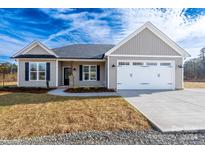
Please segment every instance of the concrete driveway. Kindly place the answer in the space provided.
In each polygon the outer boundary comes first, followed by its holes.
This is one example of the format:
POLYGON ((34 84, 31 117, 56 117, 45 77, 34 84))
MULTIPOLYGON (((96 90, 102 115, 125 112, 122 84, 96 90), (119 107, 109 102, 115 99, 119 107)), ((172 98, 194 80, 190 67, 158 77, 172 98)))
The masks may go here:
POLYGON ((138 91, 134 90, 118 91, 118 93, 134 106, 154 125, 163 132, 187 131, 196 131, 205 130, 205 89, 185 89, 187 90, 173 91, 138 91))

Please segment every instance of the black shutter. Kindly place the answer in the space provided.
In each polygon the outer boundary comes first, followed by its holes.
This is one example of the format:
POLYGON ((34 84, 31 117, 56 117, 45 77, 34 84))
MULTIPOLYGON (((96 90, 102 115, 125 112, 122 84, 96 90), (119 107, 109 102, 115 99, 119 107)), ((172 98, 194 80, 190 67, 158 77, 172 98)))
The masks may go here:
POLYGON ((97 65, 97 81, 100 81, 100 65, 97 65))
POLYGON ((49 81, 50 81, 50 63, 47 62, 46 65, 46 80, 49 81))
POLYGON ((79 65, 79 80, 82 81, 82 75, 83 71, 82 73, 83 69, 82 71, 82 65, 79 65))
POLYGON ((29 81, 29 62, 25 62, 25 81, 29 81))

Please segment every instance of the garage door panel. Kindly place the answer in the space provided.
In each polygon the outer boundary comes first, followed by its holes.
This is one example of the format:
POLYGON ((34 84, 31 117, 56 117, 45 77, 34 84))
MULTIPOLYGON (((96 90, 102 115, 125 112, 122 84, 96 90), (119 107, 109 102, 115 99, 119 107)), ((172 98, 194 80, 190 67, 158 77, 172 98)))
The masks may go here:
MULTIPOLYGON (((123 66, 119 66, 117 69, 117 89, 173 89, 174 84, 173 81, 173 67, 167 66, 160 66, 160 62, 157 62, 157 65, 153 66, 135 66, 131 65, 123 66)), ((146 64, 145 62, 142 63, 146 64)))

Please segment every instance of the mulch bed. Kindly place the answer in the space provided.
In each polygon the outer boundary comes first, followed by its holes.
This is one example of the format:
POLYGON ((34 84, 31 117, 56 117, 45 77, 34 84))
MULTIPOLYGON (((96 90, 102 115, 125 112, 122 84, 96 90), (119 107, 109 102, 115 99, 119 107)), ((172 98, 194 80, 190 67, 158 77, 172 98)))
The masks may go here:
POLYGON ((0 93, 3 92, 17 92, 30 93, 34 93, 39 94, 46 93, 50 90, 55 89, 53 88, 40 88, 26 87, 10 87, 6 86, 4 87, 0 87, 0 93))
POLYGON ((69 88, 65 90, 65 92, 74 93, 87 93, 91 92, 89 93, 96 92, 115 92, 115 90, 113 89, 109 89, 102 87, 95 87, 97 88, 93 87, 89 87, 87 88, 83 87, 81 88, 69 88))

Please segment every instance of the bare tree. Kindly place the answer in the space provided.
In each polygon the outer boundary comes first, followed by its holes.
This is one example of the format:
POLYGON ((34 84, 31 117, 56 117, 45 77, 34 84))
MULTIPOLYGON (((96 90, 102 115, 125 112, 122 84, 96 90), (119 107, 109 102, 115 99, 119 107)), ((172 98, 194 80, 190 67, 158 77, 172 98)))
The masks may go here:
POLYGON ((205 47, 203 47, 200 51, 200 56, 204 62, 205 58, 205 47))
POLYGON ((2 85, 4 88, 5 77, 6 71, 8 68, 8 66, 7 65, 3 63, 4 64, 0 64, 0 72, 2 75, 2 85))

